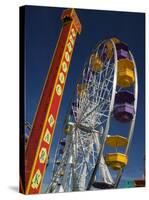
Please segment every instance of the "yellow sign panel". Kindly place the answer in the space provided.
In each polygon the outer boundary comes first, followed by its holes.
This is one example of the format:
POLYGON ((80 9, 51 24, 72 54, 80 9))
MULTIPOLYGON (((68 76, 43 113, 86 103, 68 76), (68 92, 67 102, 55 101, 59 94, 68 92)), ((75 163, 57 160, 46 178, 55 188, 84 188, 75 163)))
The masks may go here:
POLYGON ((62 69, 66 74, 67 70, 67 63, 64 61, 63 61, 62 65, 62 69))
POLYGON ((32 181, 31 187, 34 189, 37 189, 39 187, 41 180, 42 177, 41 174, 40 170, 38 169, 33 178, 32 181))
POLYGON ((46 148, 42 148, 40 152, 39 157, 40 163, 44 164, 47 158, 47 152, 46 148))
POLYGON ((51 136, 50 132, 47 127, 43 140, 48 144, 50 144, 51 136))
POLYGON ((51 114, 48 120, 50 127, 52 128, 54 124, 54 118, 52 114, 51 114))
POLYGON ((64 84, 65 78, 63 72, 61 72, 59 76, 59 80, 61 84, 64 84))
POLYGON ((70 60, 70 56, 68 52, 66 50, 65 54, 65 58, 68 63, 70 60))
POLYGON ((77 36, 76 35, 76 33, 73 27, 72 30, 71 29, 73 37, 77 36))
POLYGON ((68 42, 68 45, 67 45, 69 53, 73 52, 72 51, 72 47, 70 42, 68 42))
POLYGON ((71 34, 69 38, 69 39, 72 44, 73 46, 74 44, 74 40, 71 34))
POLYGON ((62 93, 62 89, 60 84, 57 84, 56 88, 56 92, 59 97, 62 93))

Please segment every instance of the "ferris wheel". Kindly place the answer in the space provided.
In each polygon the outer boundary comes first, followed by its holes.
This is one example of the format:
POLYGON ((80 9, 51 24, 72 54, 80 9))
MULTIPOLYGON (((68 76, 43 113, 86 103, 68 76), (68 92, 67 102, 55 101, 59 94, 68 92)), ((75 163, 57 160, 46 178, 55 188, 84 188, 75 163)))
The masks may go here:
POLYGON ((128 162, 128 152, 132 139, 134 128, 136 115, 138 90, 137 73, 135 62, 132 54, 128 47, 128 45, 116 38, 112 38, 103 41, 96 45, 84 66, 79 82, 77 84, 71 107, 64 124, 64 130, 65 134, 61 137, 57 147, 53 169, 53 174, 49 185, 47 189, 47 193, 52 192, 61 192, 78 191, 114 188, 118 187, 118 185, 124 169, 128 162), (119 127, 124 126, 125 133, 119 133, 119 127), (114 126, 114 133, 112 127, 114 122, 119 124, 114 126))

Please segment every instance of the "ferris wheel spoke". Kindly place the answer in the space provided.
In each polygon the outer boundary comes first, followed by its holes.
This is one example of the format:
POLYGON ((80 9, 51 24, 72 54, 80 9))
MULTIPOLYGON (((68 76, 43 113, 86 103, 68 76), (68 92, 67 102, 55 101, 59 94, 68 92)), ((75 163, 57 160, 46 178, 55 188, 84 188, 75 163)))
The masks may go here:
MULTIPOLYGON (((95 90, 94 88, 94 93, 91 95, 89 96, 96 96, 98 95, 95 95, 95 90)), ((105 81, 109 82, 108 81, 107 78, 105 81)), ((107 74, 107 70, 105 70, 106 72, 107 74)), ((96 97, 96 101, 97 101, 97 97, 96 97)), ((82 111, 82 109, 80 110, 82 111)), ((105 85, 105 82, 104 83, 105 85)), ((98 85, 98 87, 99 87, 99 86, 98 85)), ((87 98, 86 97, 86 99, 87 99, 87 98)), ((82 102, 81 101, 81 103, 82 103, 82 102)), ((85 105, 86 105, 86 104, 85 103, 85 105)), ((83 112, 81 112, 81 113, 82 113, 83 112)), ((84 115, 84 112, 83 113, 84 115)), ((81 117, 82 117, 82 116, 81 115, 81 117)))

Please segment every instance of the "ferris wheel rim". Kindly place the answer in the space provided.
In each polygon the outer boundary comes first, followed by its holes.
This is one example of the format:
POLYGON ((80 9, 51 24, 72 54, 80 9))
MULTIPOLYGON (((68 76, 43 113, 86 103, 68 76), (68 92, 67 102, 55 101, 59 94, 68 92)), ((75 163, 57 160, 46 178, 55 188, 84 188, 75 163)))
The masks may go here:
MULTIPOLYGON (((130 55, 131 58, 134 65, 135 82, 134 87, 134 92, 135 96, 134 97, 134 110, 135 110, 133 118, 130 124, 130 126, 128 136, 128 143, 125 150, 125 155, 128 155, 129 150, 130 146, 133 136, 134 132, 134 128, 136 119, 137 106, 138 100, 138 78, 136 64, 135 60, 131 52, 132 51, 129 51, 130 55)), ((116 180, 114 185, 115 189, 117 187, 119 183, 124 169, 121 169, 118 174, 116 178, 116 180)))
MULTIPOLYGON (((112 94, 110 99, 109 110, 108 119, 107 117, 106 124, 104 129, 102 145, 100 149, 99 156, 98 154, 98 159, 96 162, 96 166, 98 166, 100 162, 104 150, 106 137, 108 134, 111 119, 114 105, 115 97, 117 90, 117 76, 118 60, 116 46, 113 40, 111 39, 107 40, 105 40, 100 43, 99 44, 96 48, 96 49, 98 48, 99 49, 106 41, 110 41, 112 43, 114 56, 114 74, 113 83, 112 94)), ((137 102, 138 93, 137 95, 138 88, 137 71, 135 62, 133 57, 130 51, 129 51, 131 58, 134 64, 135 76, 135 85, 134 83, 135 91, 135 103, 134 101, 135 109, 135 116, 133 116, 133 119, 130 123, 130 127, 131 127, 129 131, 129 137, 127 147, 126 146, 125 154, 128 154, 128 150, 130 145, 133 133, 133 130, 130 130, 133 129, 134 129, 135 120, 136 116, 137 102)), ((118 184, 120 179, 123 172, 123 169, 121 169, 118 174, 115 181, 114 182, 114 186, 115 188, 118 184)), ((93 177, 92 175, 87 186, 87 190, 89 190, 92 184, 93 177)), ((96 167, 94 171, 95 173, 96 171, 96 167)), ((89 61, 90 63, 90 60, 89 61)))

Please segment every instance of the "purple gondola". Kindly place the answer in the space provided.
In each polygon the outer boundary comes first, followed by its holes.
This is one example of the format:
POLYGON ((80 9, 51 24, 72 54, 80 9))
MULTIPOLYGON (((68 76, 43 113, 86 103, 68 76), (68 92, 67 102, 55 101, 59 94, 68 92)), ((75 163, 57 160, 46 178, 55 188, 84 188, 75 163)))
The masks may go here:
POLYGON ((122 43, 117 43, 116 45, 117 53, 118 61, 120 59, 129 58, 129 52, 128 54, 129 51, 128 46, 126 44, 122 43))
POLYGON ((115 119, 123 123, 125 123, 129 122, 133 119, 134 113, 134 106, 130 104, 126 103, 122 104, 116 104, 114 108, 114 112, 113 112, 115 119))
POLYGON ((122 43, 117 43, 116 45, 116 49, 119 50, 124 49, 122 50, 128 51, 129 49, 128 50, 128 45, 124 43, 120 42, 122 43))
POLYGON ((59 152, 60 155, 64 154, 63 153, 63 149, 60 149, 59 152))
POLYGON ((129 58, 129 56, 128 52, 122 49, 120 50, 118 50, 117 53, 118 60, 125 58, 129 58))
POLYGON ((77 107, 77 102, 72 102, 72 106, 74 107, 77 107))
POLYGON ((121 91, 123 92, 118 92, 115 97, 115 104, 119 104, 128 103, 130 104, 134 102, 134 94, 131 93, 127 91, 121 91))
POLYGON ((74 114, 75 115, 77 111, 77 104, 78 103, 74 102, 73 101, 71 109, 73 115, 74 114))
POLYGON ((73 114, 73 111, 71 107, 70 112, 70 116, 74 115, 73 114))
POLYGON ((63 139, 61 139, 60 142, 61 145, 64 146, 65 146, 66 141, 63 139))
POLYGON ((93 187, 100 189, 109 189, 114 188, 114 185, 109 183, 103 182, 94 182, 93 185, 93 187))

